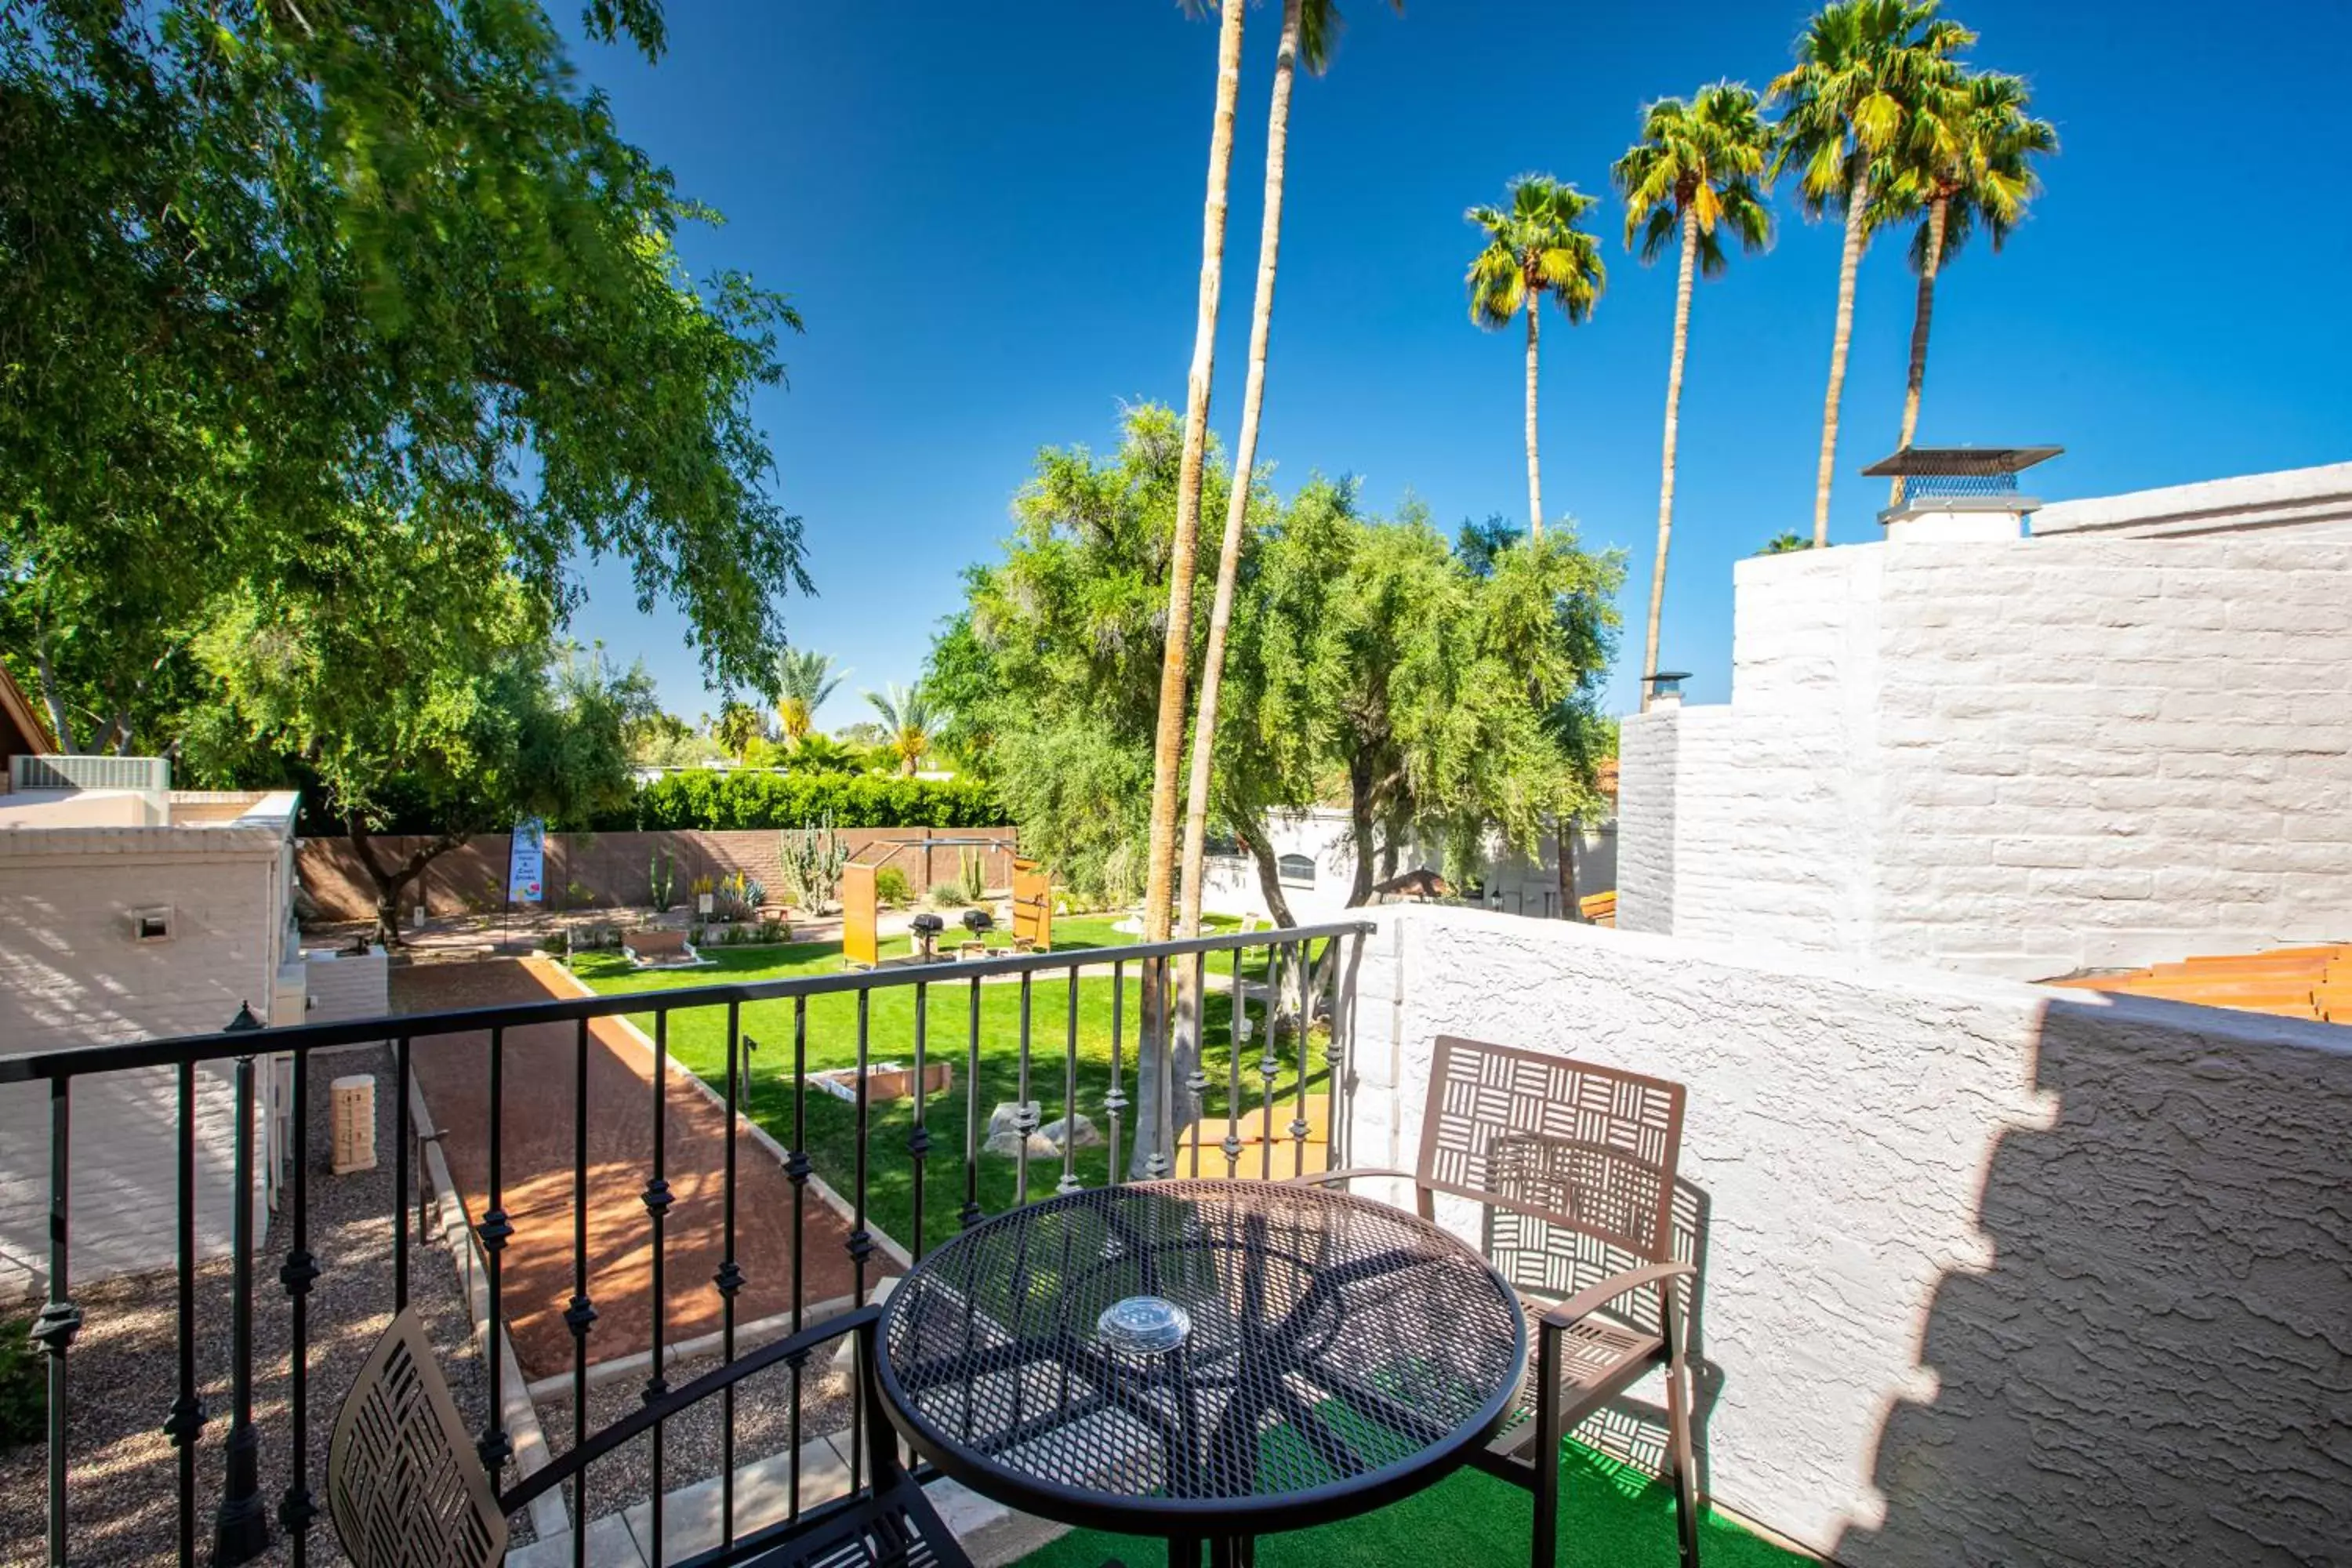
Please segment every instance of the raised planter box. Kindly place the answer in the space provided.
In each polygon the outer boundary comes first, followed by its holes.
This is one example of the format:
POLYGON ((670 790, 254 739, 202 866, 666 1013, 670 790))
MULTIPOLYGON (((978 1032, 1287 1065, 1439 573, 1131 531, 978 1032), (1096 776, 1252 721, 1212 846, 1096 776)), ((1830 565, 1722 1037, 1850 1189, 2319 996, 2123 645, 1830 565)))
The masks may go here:
MULTIPOLYGON (((896 1062, 869 1063, 866 1074, 868 1104, 899 1100, 913 1097, 914 1074, 912 1068, 896 1062)), ((812 1085, 845 1101, 855 1101, 856 1094, 856 1070, 854 1067, 824 1070, 810 1076, 812 1085)), ((950 1064, 937 1061, 926 1063, 923 1075, 923 1091, 925 1098, 946 1091, 953 1083, 950 1064)))

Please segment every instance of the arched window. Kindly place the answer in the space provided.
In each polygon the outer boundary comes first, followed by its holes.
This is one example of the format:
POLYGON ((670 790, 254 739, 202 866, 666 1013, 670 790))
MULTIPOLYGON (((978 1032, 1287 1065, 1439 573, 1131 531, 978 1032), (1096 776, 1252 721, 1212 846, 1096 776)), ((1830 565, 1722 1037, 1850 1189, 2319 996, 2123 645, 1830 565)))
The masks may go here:
POLYGON ((1279 856, 1277 862, 1278 880, 1286 885, 1312 887, 1316 881, 1317 867, 1313 857, 1295 853, 1279 856))

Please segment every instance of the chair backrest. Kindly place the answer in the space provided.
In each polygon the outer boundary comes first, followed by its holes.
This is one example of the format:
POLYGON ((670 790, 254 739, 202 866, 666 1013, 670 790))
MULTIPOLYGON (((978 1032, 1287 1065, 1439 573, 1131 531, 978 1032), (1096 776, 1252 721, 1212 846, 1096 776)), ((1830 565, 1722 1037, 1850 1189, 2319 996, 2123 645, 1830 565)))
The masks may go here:
POLYGON ((1651 1263, 1671 1261, 1675 1247, 1674 1200, 1685 1090, 1674 1082, 1557 1056, 1444 1036, 1436 1041, 1417 1173, 1423 1187, 1478 1201, 1486 1208, 1488 1252, 1514 1284, 1559 1296, 1570 1293, 1632 1260, 1651 1263))
POLYGON ((509 1529, 415 1310, 404 1309, 381 1338, 343 1402, 330 1445, 327 1477, 330 1511, 345 1552, 355 1568, 489 1568, 504 1560, 509 1529))

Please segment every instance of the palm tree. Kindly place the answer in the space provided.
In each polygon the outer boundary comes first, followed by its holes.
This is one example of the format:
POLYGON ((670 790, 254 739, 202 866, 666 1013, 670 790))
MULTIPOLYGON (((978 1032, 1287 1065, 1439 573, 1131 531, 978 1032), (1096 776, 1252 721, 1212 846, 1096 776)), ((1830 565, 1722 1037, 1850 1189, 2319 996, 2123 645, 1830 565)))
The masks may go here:
POLYGON ((1194 727, 1181 852, 1179 930, 1186 937, 1199 934, 1213 745, 1225 646, 1228 637, 1261 418, 1279 247, 1286 164, 1286 132, 1293 80, 1299 61, 1315 76, 1326 71, 1340 22, 1334 0, 1286 0, 1269 112, 1261 237, 1248 366, 1194 727))
POLYGON ((1501 330, 1523 311, 1526 322, 1525 432, 1531 534, 1540 538, 1543 527, 1538 437, 1538 384, 1540 302, 1549 294, 1574 324, 1588 319, 1605 285, 1605 269, 1594 238, 1576 226, 1598 200, 1547 175, 1526 174, 1510 183, 1508 207, 1473 206, 1465 216, 1486 233, 1489 241, 1467 270, 1471 320, 1485 330, 1501 330))
POLYGON ((919 681, 906 689, 891 683, 883 693, 866 691, 865 696, 880 716, 884 733, 882 748, 897 760, 900 773, 910 776, 916 773, 945 717, 919 681))
POLYGON ((1762 556, 1769 556, 1801 552, 1813 548, 1812 541, 1792 531, 1785 531, 1770 538, 1756 554, 1762 556))
MULTIPOLYGON (((1935 291, 1939 273, 1980 226, 1997 252, 2041 185, 2032 160, 2058 151, 2054 127, 2032 116, 2030 89, 2023 79, 2001 73, 1977 73, 1932 97, 1920 114, 1881 198, 1875 224, 1925 213, 1909 251, 1918 282, 1899 447, 1910 447, 1917 426, 1935 291)), ((1906 482, 1898 476, 1893 482, 1890 504, 1901 504, 1906 482)))
MULTIPOLYGON (((1727 228, 1745 251, 1756 252, 1769 243, 1772 221, 1759 182, 1769 153, 1770 134, 1759 113, 1758 95, 1743 84, 1719 82, 1702 89, 1688 106, 1677 99, 1663 99, 1644 110, 1642 136, 1612 167, 1612 180, 1627 204, 1625 240, 1630 248, 1640 235, 1642 262, 1653 263, 1669 244, 1679 246, 1680 268, 1665 407, 1657 540, 1642 668, 1644 677, 1657 668, 1662 603, 1671 537, 1678 436, 1678 410, 1686 353, 1695 272, 1718 277, 1728 266, 1720 231, 1727 228)), ((1641 694, 1643 710, 1649 707, 1652 688, 1645 678, 1641 694)))
POLYGON ((1834 0, 1811 19, 1796 44, 1797 65, 1772 81, 1768 97, 1789 105, 1778 131, 1771 174, 1798 166, 1801 198, 1809 218, 1836 210, 1843 217, 1844 233, 1832 358, 1817 469, 1813 534, 1817 546, 1828 543, 1828 515, 1858 266, 1866 239, 1874 175, 1914 132, 1914 119, 1929 98, 1956 80, 1960 68, 1953 56, 1975 42, 1975 35, 1958 23, 1938 16, 1938 0, 1834 0))
MULTIPOLYGON (((1146 942, 1162 942, 1169 936, 1177 847, 1178 774, 1181 763, 1197 548, 1234 130, 1237 101, 1244 5, 1242 0, 1223 0, 1220 6, 1219 60, 1203 214, 1202 259, 1197 298, 1195 339, 1188 377, 1186 415, 1169 573, 1169 595, 1155 730, 1144 922, 1146 942)), ((1138 1158, 1157 1142, 1157 1122, 1144 1121, 1142 1112, 1158 1110, 1156 1086, 1147 1086, 1139 1111, 1138 1158)), ((1146 1037, 1156 1026, 1157 972, 1146 976, 1146 1037)))
POLYGON ((835 672, 832 658, 810 649, 786 649, 777 657, 775 669, 779 690, 778 717, 787 743, 796 746, 812 731, 815 711, 839 685, 847 671, 835 672))

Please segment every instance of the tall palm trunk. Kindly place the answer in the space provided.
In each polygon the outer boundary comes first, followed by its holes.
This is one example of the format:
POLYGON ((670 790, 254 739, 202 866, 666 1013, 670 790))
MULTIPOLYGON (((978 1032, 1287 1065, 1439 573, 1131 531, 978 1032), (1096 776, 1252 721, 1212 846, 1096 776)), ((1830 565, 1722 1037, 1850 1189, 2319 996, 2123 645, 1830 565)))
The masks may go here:
POLYGON ((1532 538, 1542 537, 1543 519, 1538 435, 1538 405, 1539 315, 1540 293, 1530 286, 1526 294, 1527 337, 1525 405, 1525 437, 1528 486, 1530 530, 1532 538))
POLYGON ((1652 685, 1647 678, 1657 670, 1662 606, 1670 544, 1677 459, 1679 400, 1684 378, 1696 261, 1697 216, 1695 206, 1683 211, 1678 287, 1664 425, 1661 491, 1655 556, 1648 608, 1642 676, 1641 710, 1646 712, 1651 705, 1652 685))
MULTIPOLYGON (((1177 784, 1181 758, 1195 561, 1243 31, 1244 0, 1222 0, 1218 75, 1203 216, 1203 237, 1193 352, 1188 377, 1186 416, 1175 527, 1171 547, 1168 612, 1155 737, 1144 930, 1147 942, 1168 939, 1177 835, 1177 784)), ((1164 1027, 1165 966, 1151 963, 1143 969, 1143 1037, 1139 1046, 1136 1169, 1145 1173, 1153 1160, 1167 1158, 1160 1136, 1183 1123, 1184 1061, 1198 1053, 1197 1034, 1180 1017, 1172 1029, 1164 1027), (1169 1079, 1169 1101, 1162 1100, 1162 1076, 1169 1079)))
MULTIPOLYGON (((1213 756, 1225 646, 1228 637, 1261 417, 1279 247, 1286 172, 1286 128, 1304 0, 1286 0, 1269 116, 1261 239, 1244 405, 1234 461, 1232 486, 1221 548, 1193 735, 1183 835, 1179 929, 1187 937, 1198 935, 1204 879, 1205 838, 1211 793, 1213 756)), ((1189 969, 1181 983, 1189 984, 1189 969)))
MULTIPOLYGON (((1919 276, 1905 401, 1898 449, 1909 448, 1916 433, 1923 391, 1925 368, 1934 307, 1934 295, 1948 222, 1949 197, 1938 195, 1929 208, 1927 244, 1919 276)), ((1906 479, 1899 475, 1892 481, 1890 505, 1901 505, 1906 494, 1906 479)))
POLYGON ((1815 499, 1813 542, 1816 548, 1827 546, 1829 513, 1843 389, 1850 344, 1858 266, 1864 241, 1864 210, 1868 195, 1868 173, 1866 167, 1857 172, 1849 190, 1830 376, 1825 399, 1815 499))

